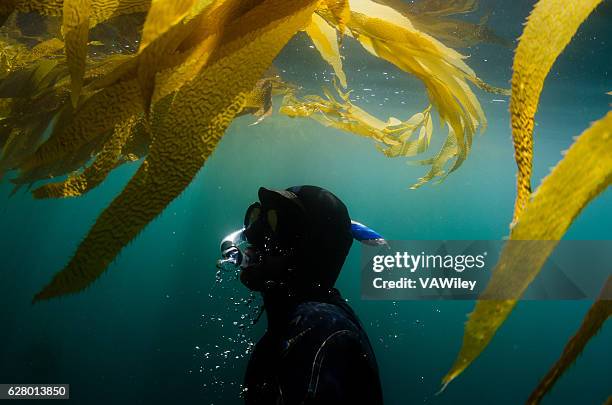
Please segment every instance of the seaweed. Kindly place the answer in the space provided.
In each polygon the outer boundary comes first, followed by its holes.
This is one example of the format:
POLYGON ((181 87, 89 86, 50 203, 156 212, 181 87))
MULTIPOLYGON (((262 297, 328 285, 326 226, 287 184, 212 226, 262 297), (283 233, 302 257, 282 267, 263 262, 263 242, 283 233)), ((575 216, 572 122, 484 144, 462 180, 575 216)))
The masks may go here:
MULTIPOLYGON (((445 46, 434 38, 416 29, 410 20, 393 8, 368 0, 355 0, 350 3, 350 18, 345 17, 341 32, 359 42, 366 51, 377 57, 388 61, 402 70, 419 78, 425 86, 432 105, 438 112, 442 126, 448 126, 448 136, 453 136, 455 140, 445 142, 444 151, 433 158, 416 162, 417 164, 430 165, 435 162, 435 167, 410 188, 417 188, 436 178, 441 181, 458 168, 466 158, 470 150, 474 133, 486 129, 486 119, 479 102, 468 83, 472 83, 483 90, 500 94, 510 94, 507 90, 488 85, 473 72, 464 61, 465 57, 452 49, 445 46)), ((322 55, 331 65, 345 88, 344 77, 335 48, 331 51, 328 45, 328 51, 322 55)), ((324 9, 320 9, 316 12, 332 25, 337 24, 337 19, 324 9)), ((415 151, 414 146, 405 145, 404 151, 415 151)), ((389 150, 388 156, 392 156, 398 148, 389 150)), ((320 35, 311 35, 316 40, 320 35)), ((343 128, 348 130, 349 126, 343 128)))
POLYGON ((192 80, 184 84, 174 95, 159 126, 152 126, 153 134, 149 152, 139 169, 122 192, 100 216, 70 262, 34 299, 39 300, 82 290, 100 275, 123 247, 131 240, 176 197, 182 192, 202 166, 219 141, 226 128, 243 106, 246 96, 283 46, 299 29, 306 25, 316 5, 316 1, 297 1, 289 3, 279 0, 268 0, 253 8, 230 24, 224 34, 228 38, 215 51, 207 65, 196 74, 192 80), (231 69, 233 74, 226 74, 231 69))
POLYGON ((529 17, 515 53, 512 80, 512 93, 510 105, 512 132, 515 150, 515 158, 518 167, 517 192, 513 221, 517 220, 529 199, 531 192, 531 172, 532 168, 534 119, 545 79, 553 64, 575 34, 579 27, 602 0, 588 0, 569 4, 556 0, 542 0, 537 3, 529 17))
POLYGON ((304 102, 324 108, 307 113, 320 122, 375 139, 379 150, 389 157, 414 157, 428 150, 433 134, 432 114, 435 108, 448 129, 448 139, 440 154, 415 163, 432 166, 415 187, 437 178, 443 179, 467 157, 474 133, 485 128, 486 120, 471 85, 491 91, 499 91, 480 80, 464 61, 465 57, 414 28, 409 20, 393 9, 367 0, 330 0, 287 2, 276 0, 182 0, 175 2, 156 0, 21 0, 3 4, 0 15, 6 16, 0 35, 0 175, 15 170, 14 191, 42 180, 47 182, 32 189, 35 198, 79 197, 101 184, 111 171, 125 163, 138 162, 139 169, 123 191, 100 216, 69 263, 38 296, 37 300, 78 291, 93 283, 126 244, 183 191, 217 145, 227 125, 239 115, 253 114, 258 124, 272 113, 273 95, 285 95, 283 112, 304 102), (432 105, 403 122, 392 117, 384 122, 351 103, 347 92, 339 91, 340 101, 332 97, 329 90, 321 100, 297 97, 297 87, 283 82, 279 76, 267 70, 276 54, 300 30, 306 31, 344 89, 350 82, 344 73, 340 51, 343 38, 353 38, 369 52, 392 63, 423 80, 432 105), (35 13, 41 26, 34 30, 28 29, 22 13, 35 13))
MULTIPOLYGON (((598 299, 593 304, 589 309, 580 327, 564 348, 560 357, 545 376, 527 400, 527 404, 534 405, 539 404, 544 395, 549 391, 558 379, 576 360, 592 337, 598 333, 606 320, 612 315, 612 275, 607 280, 598 299)), ((612 398, 608 398, 607 404, 612 398)))
MULTIPOLYGON (((389 117, 387 121, 383 121, 354 104, 350 99, 350 92, 343 92, 334 80, 336 91, 340 97, 339 101, 328 88, 323 88, 324 97, 313 95, 308 95, 299 99, 294 92, 290 92, 284 97, 279 112, 290 117, 310 117, 325 126, 343 130, 354 134, 376 140, 376 146, 386 157, 413 157, 428 151, 433 131, 433 124, 431 114, 431 105, 421 112, 412 115, 409 119, 402 121, 394 117, 389 117)), ((416 188, 436 177, 442 179, 451 172, 445 173, 444 168, 449 160, 456 156, 456 147, 455 138, 450 127, 447 140, 440 153, 433 158, 421 160, 411 163, 422 165, 431 165, 432 169, 411 188, 416 188)))
MULTIPOLYGON (((594 0, 568 4, 558 0, 540 0, 529 17, 515 55, 512 80, 511 119, 516 161, 518 168, 517 196, 509 240, 535 241, 531 243, 506 245, 489 281, 465 327, 462 347, 453 365, 442 381, 443 389, 469 366, 486 347, 513 309, 517 301, 541 269, 546 260, 574 220, 586 206, 612 183, 612 111, 582 133, 553 170, 542 182, 535 193, 531 194, 531 169, 533 157, 533 136, 534 118, 544 81, 552 65, 582 23, 601 0, 594 0)), ((586 316, 584 323, 585 328, 597 329, 607 317, 586 316)), ((535 394, 540 399, 550 387, 550 381, 535 394)), ((581 335, 580 351, 592 335, 581 335)), ((565 365, 558 369, 555 379, 566 369, 565 365)), ((600 305, 607 309, 609 304, 600 304, 600 305)))
POLYGON ((454 364, 442 381, 446 385, 464 371, 485 348, 511 312, 522 294, 536 276, 549 256, 573 221, 587 205, 612 183, 612 111, 596 122, 579 136, 574 144, 570 147, 565 156, 542 182, 523 211, 518 221, 511 231, 509 240, 532 241, 531 243, 514 244, 510 243, 505 246, 488 285, 477 303, 465 327, 462 347, 454 364), (502 299, 498 297, 509 297, 512 299, 502 299))
POLYGON ((335 27, 328 24, 323 18, 314 13, 311 23, 307 26, 306 31, 316 48, 319 52, 324 60, 330 64, 334 70, 335 74, 343 88, 347 88, 347 83, 346 76, 342 67, 342 63, 339 51, 338 40, 335 27))

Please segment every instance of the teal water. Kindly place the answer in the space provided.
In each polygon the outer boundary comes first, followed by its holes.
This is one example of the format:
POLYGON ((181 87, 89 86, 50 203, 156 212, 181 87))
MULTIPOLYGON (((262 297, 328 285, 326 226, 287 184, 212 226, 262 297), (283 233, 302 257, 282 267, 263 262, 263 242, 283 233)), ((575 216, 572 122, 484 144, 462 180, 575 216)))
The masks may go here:
MULTIPOLYGON (((331 129, 305 119, 292 119, 276 114, 255 127, 251 116, 236 119, 215 152, 189 188, 125 250, 98 281, 83 293, 33 305, 30 298, 67 262, 101 210, 116 196, 136 169, 137 164, 114 171, 105 183, 81 199, 36 201, 24 192, 9 198, 10 185, 0 184, 1 269, 0 280, 0 383, 71 383, 71 395, 76 403, 241 403, 240 388, 250 346, 263 333, 265 319, 253 327, 240 328, 257 308, 258 300, 247 306, 248 291, 235 280, 214 281, 219 239, 239 226, 245 209, 255 199, 258 186, 281 188, 299 184, 316 184, 330 189, 346 203, 353 218, 368 224, 390 239, 500 239, 507 235, 514 201, 515 169, 509 126, 508 103, 493 101, 504 97, 478 92, 489 121, 488 131, 475 139, 472 152, 461 168, 440 185, 429 184, 415 191, 407 188, 427 169, 408 165, 404 159, 388 159, 376 150, 371 140, 331 129)), ((460 347, 465 319, 474 302, 377 302, 360 300, 359 247, 354 244, 337 285, 364 322, 378 359, 387 404, 522 404, 579 325, 590 301, 521 302, 481 357, 440 396, 434 395, 460 347)), ((557 163, 572 139, 609 110, 611 84, 612 10, 609 0, 590 17, 556 64, 547 80, 536 121, 534 185, 557 163)), ((390 115, 405 119, 428 104, 421 84, 384 62, 374 59, 349 40, 344 43, 345 67, 356 103, 384 120, 390 115)), ((601 404, 612 392, 612 324, 607 324, 545 399, 544 404, 601 404)), ((275 63, 286 80, 301 83, 306 93, 320 93, 320 87, 332 75, 302 34, 291 41, 275 63)), ((569 239, 612 239, 612 193, 608 190, 584 210, 565 237, 569 239)), ((488 83, 508 87, 513 50, 483 44, 461 52, 471 55, 467 62, 488 83)), ((489 24, 506 38, 517 38, 533 1, 483 1, 481 10, 493 9, 489 24)), ((438 129, 434 151, 444 132, 438 129)))

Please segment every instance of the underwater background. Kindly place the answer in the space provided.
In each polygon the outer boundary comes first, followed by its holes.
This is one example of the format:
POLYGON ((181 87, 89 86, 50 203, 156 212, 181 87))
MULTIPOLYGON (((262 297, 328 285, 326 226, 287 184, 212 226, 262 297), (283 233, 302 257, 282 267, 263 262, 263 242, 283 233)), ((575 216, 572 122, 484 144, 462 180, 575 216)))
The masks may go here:
MULTIPOLYGON (((241 382, 251 346, 263 332, 266 319, 249 326, 261 302, 227 274, 218 281, 215 266, 220 238, 241 225, 245 208, 256 199, 258 187, 285 188, 292 185, 313 184, 328 188, 346 203, 353 219, 366 223, 390 239, 500 239, 507 236, 515 197, 515 173, 507 97, 476 91, 490 123, 485 134, 476 138, 467 161, 441 184, 408 189, 428 168, 408 165, 403 158, 389 159, 376 149, 372 140, 322 126, 312 120, 273 115, 254 127, 252 115, 236 119, 193 183, 126 249, 95 284, 82 293, 32 305, 31 298, 67 262, 94 221, 137 169, 138 162, 113 171, 104 184, 78 199, 36 200, 22 190, 10 198, 11 183, 0 183, 0 267, 0 383, 70 383, 72 400, 81 403, 187 403, 240 404, 241 382)), ((522 404, 578 327, 590 301, 521 302, 482 355, 439 396, 434 395, 460 347, 464 323, 474 303, 462 301, 364 301, 360 300, 359 246, 354 244, 337 285, 360 317, 371 339, 379 364, 386 403, 473 404, 522 404)), ((534 186, 549 172, 576 136, 610 109, 612 82, 612 4, 608 0, 592 14, 557 61, 545 85, 535 123, 534 186)), ((384 61, 369 56, 352 39, 345 39, 342 51, 353 102, 384 121, 389 116, 406 119, 429 104, 422 84, 384 61)), ((612 326, 607 324, 542 402, 546 404, 601 404, 612 392, 612 326)), ((284 79, 301 85, 305 94, 321 94, 321 83, 329 82, 333 74, 303 34, 297 34, 274 62, 284 79)), ((487 83, 509 88, 513 48, 481 44, 459 51, 469 56, 468 63, 487 83)), ((480 12, 464 17, 474 21, 490 10, 489 26, 504 38, 517 39, 534 1, 482 1, 480 12)), ((565 239, 612 239, 612 193, 609 189, 586 208, 567 232, 565 239)), ((435 134, 431 150, 438 150, 442 137, 435 134)))

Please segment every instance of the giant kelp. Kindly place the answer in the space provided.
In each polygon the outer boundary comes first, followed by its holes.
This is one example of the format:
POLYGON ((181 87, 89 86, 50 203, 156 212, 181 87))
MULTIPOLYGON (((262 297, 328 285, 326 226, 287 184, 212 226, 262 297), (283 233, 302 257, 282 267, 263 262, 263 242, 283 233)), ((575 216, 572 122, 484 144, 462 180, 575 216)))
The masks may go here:
MULTIPOLYGON (((416 188, 435 178, 443 179, 459 167, 468 155, 474 134, 486 127, 486 119, 479 102, 468 84, 470 82, 487 91, 502 94, 509 94, 503 89, 498 89, 483 82, 464 62, 465 57, 423 32, 415 28, 410 20, 394 9, 369 0, 351 0, 350 18, 344 21, 344 34, 357 40, 368 52, 393 64, 402 70, 419 78, 424 84, 432 104, 438 111, 442 126, 448 126, 448 138, 440 152, 432 158, 423 160, 416 163, 431 166, 430 171, 411 187, 416 188)), ((345 87, 344 78, 337 47, 323 46, 334 39, 321 34, 325 29, 325 21, 332 26, 337 24, 334 18, 323 10, 318 11, 325 20, 316 19, 316 27, 306 30, 325 60, 329 62, 345 87)), ((427 148, 423 148, 422 140, 418 149, 404 147, 404 150, 424 152, 427 148)), ((387 156, 400 155, 395 147, 387 152, 387 156)), ((310 103, 303 111, 312 109, 315 104, 310 103)), ((298 111, 295 100, 292 100, 293 110, 298 111)), ((371 138, 381 137, 375 132, 371 132, 371 138)), ((309 102, 316 100, 316 96, 309 96, 309 102)), ((356 112, 356 107, 352 104, 349 109, 356 112)), ((345 130, 350 130, 350 125, 343 125, 345 130)), ((318 117, 318 114, 301 115, 318 117)))
POLYGON ((289 3, 281 1, 264 1, 230 23, 224 33, 225 39, 218 48, 211 52, 210 61, 188 82, 184 84, 174 96, 160 125, 152 128, 153 132, 150 151, 138 171, 123 191, 100 216, 70 262, 35 299, 42 299, 80 290, 100 275, 122 248, 132 239, 177 196, 184 190, 211 153, 234 116, 241 110, 246 95, 271 63, 278 52, 297 30, 307 24, 317 1, 298 1, 289 3), (229 68, 233 74, 227 74, 229 68))
POLYGON ((445 385, 455 378, 482 352, 511 311, 524 291, 538 273, 548 257, 568 228, 584 207, 612 183, 612 111, 580 135, 561 161, 543 181, 526 206, 510 235, 510 240, 534 241, 533 243, 507 244, 494 270, 493 275, 465 328, 463 346, 452 368, 444 378, 445 385), (511 296, 515 299, 499 299, 511 296), (539 241, 550 241, 543 244, 539 241))
MULTIPOLYGON (((612 111, 596 122, 579 137, 559 163, 545 179, 535 193, 531 193, 531 168, 533 156, 532 140, 535 114, 544 79, 558 55, 569 42, 579 26, 600 1, 596 0, 568 3, 557 0, 540 0, 530 15, 516 52, 512 85, 511 117, 516 160, 519 171, 516 202, 510 240, 551 241, 547 244, 531 243, 517 245, 509 244, 505 247, 488 285, 465 327, 463 345, 454 364, 443 380, 444 386, 458 376, 484 349, 510 313, 526 288, 538 273, 548 257, 573 221, 586 206, 612 183, 612 111)), ((596 331, 608 316, 605 311, 597 310, 586 317, 582 328, 596 331)), ((593 334, 580 334, 581 344, 577 353, 575 344, 566 349, 565 360, 574 359, 593 334)), ((555 378, 539 388, 532 398, 536 403, 566 367, 566 363, 556 371, 555 378)), ((609 308, 605 298, 596 308, 609 308)))
POLYGON ((313 95, 306 96, 302 99, 297 98, 294 92, 290 92, 284 98, 279 112, 291 117, 310 117, 326 126, 332 127, 373 139, 379 143, 383 152, 388 156, 414 156, 417 152, 411 138, 416 129, 425 128, 427 132, 421 148, 426 149, 428 145, 432 130, 430 113, 431 106, 421 113, 416 114, 406 121, 401 121, 394 117, 390 117, 386 122, 375 117, 354 104, 349 97, 349 92, 343 91, 336 85, 335 89, 341 99, 339 101, 327 87, 323 89, 325 97, 313 95))
MULTIPOLYGON (((174 2, 159 0, 11 0, 0 4, 0 21, 8 24, 0 39, 0 173, 17 169, 16 186, 69 175, 34 189, 35 198, 80 196, 102 182, 111 170, 124 163, 141 160, 140 167, 121 194, 102 213, 66 267, 34 299, 39 300, 79 291, 91 284, 130 241, 187 187, 215 148, 228 125, 236 116, 252 113, 262 119, 270 114, 274 88, 285 93, 282 113, 315 118, 321 123, 375 139, 380 150, 389 157, 412 156, 427 151, 433 131, 432 112, 436 109, 449 134, 438 154, 419 162, 432 168, 415 186, 446 175, 459 167, 468 155, 474 134, 486 127, 486 120, 471 85, 500 94, 505 92, 487 85, 465 64, 465 57, 425 32, 428 24, 418 25, 419 18, 437 19, 473 10, 475 0, 439 0, 401 10, 394 1, 344 0, 181 0, 174 2), (432 105, 402 121, 392 117, 383 122, 352 103, 346 90, 350 83, 343 70, 339 44, 345 36, 353 39, 371 54, 422 80, 432 105), (265 73, 275 56, 298 30, 305 30, 324 59, 331 65, 340 84, 337 88, 339 100, 328 90, 324 96, 301 96, 265 73), (112 20, 143 14, 140 41, 126 52, 115 51, 112 36, 105 40, 105 33, 113 32, 112 20), (48 32, 38 38, 23 34, 21 24, 10 15, 29 12, 49 16, 48 32)), ((569 4, 556 0, 541 0, 530 17, 515 58, 511 109, 516 158, 519 169, 518 194, 511 239, 551 240, 550 249, 537 251, 505 249, 485 296, 495 297, 500 285, 518 299, 574 218, 586 205, 611 183, 611 117, 610 113, 584 132, 532 197, 530 190, 533 120, 545 75, 578 27, 599 1, 593 0, 569 4)), ((480 301, 467 324, 462 351, 443 383, 449 383, 477 357, 512 310, 516 300, 480 301)), ((580 345, 569 345, 553 375, 535 394, 540 398, 607 318, 604 304, 596 304, 577 335, 580 345)))
POLYGON ((557 380, 571 364, 575 361, 591 338, 598 333, 604 323, 612 314, 612 276, 610 276, 606 282, 600 295, 599 299, 595 301, 586 314, 580 327, 564 348, 560 357, 529 397, 527 401, 528 404, 538 404, 542 398, 552 387, 557 380))
POLYGON ((537 3, 529 17, 515 54, 512 81, 512 94, 510 106, 513 139, 515 148, 515 159, 518 165, 517 194, 513 220, 516 221, 528 200, 531 193, 531 176, 533 149, 532 140, 534 125, 534 118, 545 79, 555 61, 570 41, 581 24, 602 0, 590 0, 568 3, 556 0, 544 0, 537 3))
MULTIPOLYGON (((292 91, 284 97, 280 112, 290 117, 310 117, 325 126, 339 129, 372 139, 377 142, 376 145, 381 152, 389 157, 412 157, 426 152, 429 147, 433 131, 433 125, 430 105, 424 111, 415 114, 405 121, 401 121, 394 117, 389 117, 387 121, 383 121, 354 104, 349 98, 350 92, 345 92, 335 85, 335 89, 341 99, 339 101, 328 88, 324 88, 325 97, 310 95, 300 99, 292 91)), ((436 177, 443 178, 451 172, 445 173, 444 168, 447 162, 456 155, 455 137, 451 133, 441 152, 433 158, 416 162, 417 164, 432 165, 431 169, 413 188, 417 187, 436 177), (452 146, 446 146, 450 141, 452 146)))
MULTIPOLYGON (((37 300, 81 290, 97 278, 125 245, 182 192, 216 146, 227 125, 238 115, 255 114, 259 121, 272 113, 272 94, 295 95, 296 90, 267 70, 274 57, 297 30, 305 30, 344 88, 349 84, 342 68, 339 43, 344 35, 353 38, 372 54, 390 62, 421 79, 450 136, 441 152, 425 162, 433 168, 418 184, 454 171, 467 155, 474 133, 485 126, 484 114, 468 83, 488 88, 463 61, 464 57, 413 27, 409 20, 394 10, 367 0, 328 0, 288 2, 277 0, 182 0, 174 2, 159 0, 72 0, 45 2, 38 0, 17 0, 3 4, 0 12, 6 23, 0 32, 0 169, 2 173, 16 169, 15 189, 42 180, 54 180, 33 189, 35 198, 77 197, 99 185, 113 169, 125 163, 141 160, 139 169, 123 191, 100 216, 65 269, 37 296, 37 300), (23 13, 43 16, 38 30, 29 29, 23 13), (115 36, 124 33, 124 21, 129 21, 126 37, 117 42, 115 36), (449 171, 445 164, 454 159, 449 171)), ((404 122, 392 119, 384 123, 350 103, 347 95, 341 91, 341 102, 327 97, 328 107, 337 109, 336 125, 349 116, 358 118, 345 130, 384 140, 382 150, 387 156, 411 156, 426 151, 433 132, 430 107, 404 122)))

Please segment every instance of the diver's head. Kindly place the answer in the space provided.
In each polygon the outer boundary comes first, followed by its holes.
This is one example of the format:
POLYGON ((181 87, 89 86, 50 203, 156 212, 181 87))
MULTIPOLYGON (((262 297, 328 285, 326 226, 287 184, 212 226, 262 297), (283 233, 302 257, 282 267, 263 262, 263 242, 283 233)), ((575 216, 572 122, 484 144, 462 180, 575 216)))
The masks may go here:
POLYGON ((251 290, 261 291, 280 288, 296 292, 307 292, 320 289, 331 289, 335 283, 352 243, 351 222, 346 206, 332 193, 322 188, 313 186, 298 186, 282 190, 272 190, 261 187, 258 193, 259 201, 248 207, 245 217, 243 237, 248 243, 244 251, 245 258, 241 262, 240 280, 251 290))

